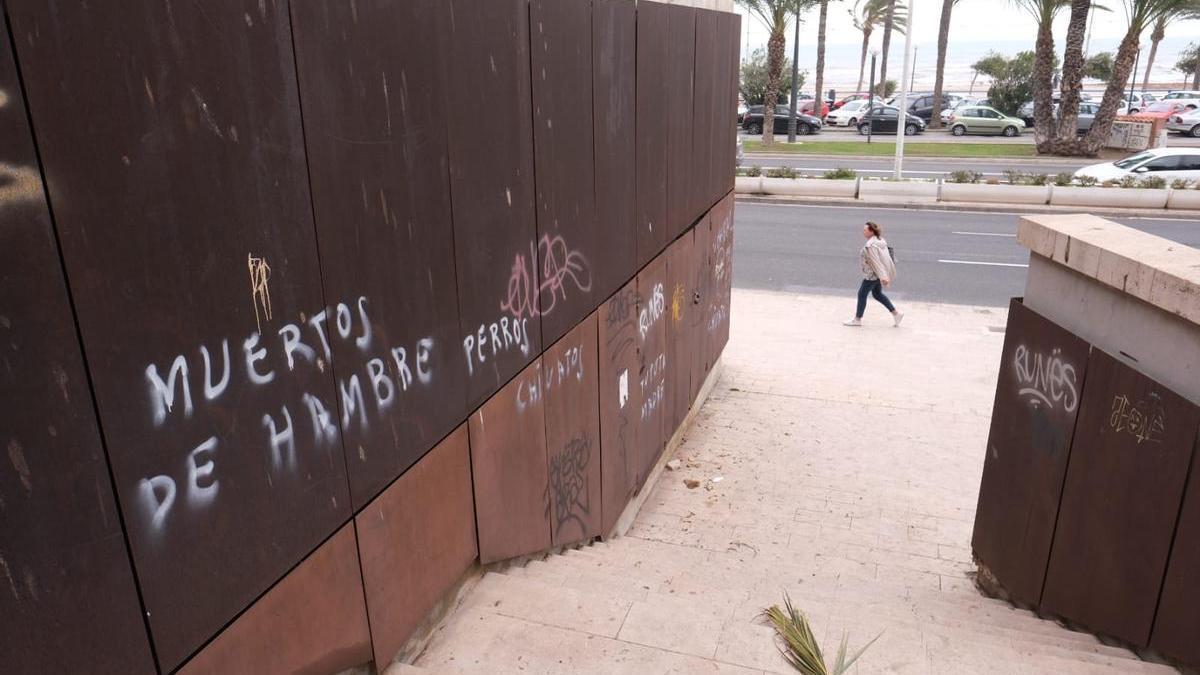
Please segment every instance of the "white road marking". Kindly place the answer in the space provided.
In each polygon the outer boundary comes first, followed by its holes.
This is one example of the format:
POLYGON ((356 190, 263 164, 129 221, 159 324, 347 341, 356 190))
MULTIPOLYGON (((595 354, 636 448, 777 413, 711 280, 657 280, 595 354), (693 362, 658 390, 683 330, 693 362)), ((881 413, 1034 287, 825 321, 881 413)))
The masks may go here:
POLYGON ((952 234, 963 235, 985 236, 1006 237, 1015 238, 1016 234, 985 232, 957 231, 953 231, 952 234))
POLYGON ((1020 268, 1028 268, 1029 264, 1013 263, 990 262, 980 261, 970 261, 943 259, 939 259, 937 262, 949 264, 975 265, 990 266, 1013 267, 1020 268))

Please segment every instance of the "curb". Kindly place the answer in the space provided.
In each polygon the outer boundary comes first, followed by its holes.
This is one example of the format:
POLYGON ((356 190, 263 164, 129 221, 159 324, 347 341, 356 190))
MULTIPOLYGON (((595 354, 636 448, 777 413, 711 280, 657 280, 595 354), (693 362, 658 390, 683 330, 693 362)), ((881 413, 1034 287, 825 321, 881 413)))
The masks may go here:
MULTIPOLYGON (((1082 213, 1079 207, 1048 205, 1031 205, 963 202, 909 203, 882 204, 877 202, 865 202, 859 199, 794 197, 737 194, 735 198, 737 202, 786 205, 846 207, 851 206, 868 209, 892 209, 1002 213, 1082 213)), ((1114 217, 1154 217, 1158 219, 1195 221, 1200 218, 1200 211, 1189 210, 1093 208, 1087 210, 1087 214, 1114 217)))
MULTIPOLYGON (((954 156, 930 156, 910 157, 906 156, 906 161, 910 160, 957 161, 990 164, 1004 164, 1013 162, 1054 164, 1071 163, 1073 159, 1079 159, 1085 162, 1095 163, 1096 158, 1051 158, 1029 157, 988 157, 978 158, 954 156)), ((841 159, 854 160, 866 159, 891 160, 893 156, 887 155, 835 155, 808 153, 774 153, 770 154, 746 151, 744 155, 743 164, 748 164, 751 158, 772 159, 810 159, 833 160, 841 159)))

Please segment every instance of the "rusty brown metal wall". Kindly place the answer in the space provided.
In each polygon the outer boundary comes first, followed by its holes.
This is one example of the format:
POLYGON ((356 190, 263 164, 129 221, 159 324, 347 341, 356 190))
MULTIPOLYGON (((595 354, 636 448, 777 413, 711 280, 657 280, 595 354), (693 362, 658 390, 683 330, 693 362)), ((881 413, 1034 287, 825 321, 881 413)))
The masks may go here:
POLYGON ((597 314, 592 314, 547 350, 542 357, 542 396, 544 401, 548 471, 548 503, 553 547, 593 538, 601 534, 601 445, 598 391, 597 314))
POLYGON ((388 664, 425 617, 468 568, 477 555, 477 549, 467 425, 463 424, 427 454, 356 516, 359 551, 375 660, 380 670, 388 664))
POLYGON ((1024 306, 1018 298, 1010 302, 1007 325, 976 514, 972 547, 976 558, 985 565, 1014 599, 1033 606, 1040 602, 1081 396, 1084 387, 1090 344, 1024 306))
POLYGON ((287 9, 247 0, 215 6, 130 2, 102 11, 81 3, 56 5, 23 0, 7 3, 30 108, 102 422, 102 427, 160 667, 173 668, 350 517, 350 502, 337 425, 329 421, 340 403, 323 341, 354 340, 366 326, 352 309, 350 338, 339 337, 321 291, 287 9), (315 355, 289 365, 284 326, 293 325, 315 355))
POLYGON ((1200 625, 1200 582, 1195 571, 1200 568, 1200 472, 1196 471, 1194 449, 1193 462, 1176 530, 1149 646, 1156 651, 1188 664, 1200 664, 1200 643, 1195 639, 1200 625))
POLYGON ((636 246, 637 268, 641 268, 657 255, 671 239, 668 217, 668 136, 674 114, 662 114, 667 109, 675 110, 682 107, 676 102, 669 104, 667 80, 668 70, 668 28, 669 6, 655 2, 639 1, 637 5, 636 48, 636 123, 634 127, 636 142, 636 246))
POLYGON ((595 183, 597 226, 604 235, 602 247, 592 255, 601 256, 591 270, 595 298, 602 300, 609 297, 634 276, 639 266, 637 258, 637 166, 635 141, 639 133, 635 107, 637 54, 637 14, 633 0, 594 0, 592 6, 592 93, 594 144, 601 151, 595 152, 595 183))
POLYGON ((731 169, 735 164, 737 131, 736 108, 739 96, 741 31, 741 16, 733 13, 721 13, 718 19, 718 43, 723 49, 718 62, 718 72, 723 80, 723 86, 718 87, 718 98, 715 104, 714 145, 717 150, 714 156, 714 169, 710 175, 712 182, 711 203, 734 189, 734 175, 731 169))
POLYGON ((438 67, 448 49, 438 34, 448 8, 441 0, 347 4, 303 0, 291 4, 307 152, 325 292, 330 304, 331 331, 354 323, 354 340, 333 340, 334 372, 344 396, 342 429, 354 506, 358 509, 466 417, 466 362, 460 342, 445 127, 446 85, 438 67), (342 324, 347 311, 353 319, 342 324))
POLYGON ((711 77, 693 77, 693 123, 691 131, 691 153, 688 163, 691 169, 687 219, 688 225, 709 208, 718 196, 712 191, 711 175, 717 170, 715 160, 720 152, 713 142, 717 113, 715 109, 718 89, 724 86, 718 64, 721 60, 722 45, 718 41, 718 12, 697 8, 695 15, 693 68, 693 73, 712 73, 711 77))
POLYGON ((301 563, 178 671, 183 675, 243 673, 337 673, 369 663, 372 659, 371 640, 363 594, 354 524, 347 524, 301 563))
POLYGON ((602 533, 611 532, 625 506, 637 490, 639 470, 637 433, 639 428, 641 404, 638 377, 640 369, 637 312, 637 281, 636 277, 606 301, 598 311, 598 359, 602 489, 602 533))
POLYGON ((547 498, 548 472, 546 436, 542 390, 542 361, 540 356, 470 416, 470 445, 480 562, 487 563, 547 549, 551 546, 551 529, 547 498))
POLYGON ((729 337, 731 299, 734 198, 732 192, 714 206, 709 215, 711 226, 708 247, 708 277, 710 286, 706 301, 708 309, 706 345, 706 370, 710 369, 719 357, 729 337))
POLYGON ((590 0, 531 0, 530 7, 531 70, 538 75, 532 81, 538 242, 536 256, 540 277, 539 294, 544 344, 551 344, 575 326, 599 304, 594 270, 620 268, 616 257, 622 252, 606 247, 607 233, 597 227, 593 152, 592 57, 590 0))
POLYGON ((691 388, 690 396, 694 400, 709 372, 708 359, 708 296, 711 291, 710 275, 711 267, 708 254, 711 238, 711 213, 706 213, 690 232, 693 242, 692 276, 689 281, 692 303, 688 317, 689 330, 688 343, 688 353, 691 388))
POLYGON ((667 305, 665 322, 667 350, 668 354, 664 415, 667 436, 680 426, 686 416, 693 397, 691 381, 692 374, 693 334, 692 314, 696 312, 692 302, 695 267, 692 230, 688 230, 665 251, 667 280, 664 290, 667 305))
MULTIPOLYGON (((680 109, 683 114, 665 114, 667 121, 667 241, 673 240, 700 215, 694 211, 697 169, 693 154, 694 104, 694 74, 696 70, 696 9, 681 5, 670 5, 668 9, 668 50, 666 78, 660 85, 665 97, 664 105, 656 110, 657 114, 680 109)), ((716 45, 708 45, 700 52, 707 53, 716 45)))
POLYGON ((444 65, 439 75, 454 87, 445 104, 448 137, 461 334, 457 348, 462 349, 468 362, 468 404, 474 408, 529 363, 542 349, 539 309, 540 283, 537 248, 530 70, 529 8, 526 0, 445 0, 453 20, 446 22, 443 41, 454 46, 435 56, 444 65))
POLYGON ((0 565, 8 582, 0 593, 0 669, 10 673, 64 672, 77 668, 82 653, 95 670, 136 673, 155 671, 95 414, 25 110, 4 17, 0 14, 0 125, 0 285, 0 410, 5 411, 0 433, 4 469, 0 473, 0 565))
POLYGON ((636 388, 639 407, 636 415, 638 471, 636 485, 644 484, 669 435, 667 427, 667 413, 669 395, 668 362, 678 356, 670 352, 667 336, 667 324, 670 320, 667 293, 667 254, 662 254, 641 270, 637 278, 637 331, 638 369, 636 379, 629 385, 636 388))
POLYGON ((1095 631, 1143 648, 1148 642, 1200 420, 1200 408, 1097 348, 1091 351, 1042 600, 1042 609, 1064 617, 1095 631))

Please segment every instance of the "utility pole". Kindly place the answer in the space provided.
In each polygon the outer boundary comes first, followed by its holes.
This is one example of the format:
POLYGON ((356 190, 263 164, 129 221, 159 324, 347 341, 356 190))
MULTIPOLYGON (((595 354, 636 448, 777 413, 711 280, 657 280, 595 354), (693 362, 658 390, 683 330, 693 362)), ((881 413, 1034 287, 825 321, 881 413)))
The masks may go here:
POLYGON ((1133 104, 1134 88, 1136 83, 1138 67, 1139 67, 1141 50, 1140 47, 1135 57, 1135 64, 1130 79, 1129 95, 1126 100, 1127 101, 1127 105, 1125 109, 1126 115, 1133 104))
POLYGON ((789 109, 788 138, 788 143, 796 143, 797 117, 798 79, 798 48, 799 28, 800 18, 798 8, 795 17, 795 28, 793 44, 793 61, 790 105, 789 109))
POLYGON ((874 110, 875 75, 876 69, 876 62, 877 52, 872 52, 869 91, 868 116, 868 133, 867 144, 871 143, 872 138, 874 110))
POLYGON ((909 85, 908 89, 911 94, 913 92, 915 79, 915 69, 919 47, 913 46, 913 52, 912 67, 910 72, 909 85))
MULTIPOLYGON (((899 104, 896 150, 894 166, 894 178, 898 180, 902 178, 902 170, 908 98, 908 88, 911 84, 911 79, 907 86, 902 86, 899 104)), ((905 33, 904 62, 901 72, 902 77, 909 74, 909 66, 912 53, 913 15, 916 0, 910 0, 908 8, 908 24, 905 33)), ((939 114, 941 111, 936 111, 932 114, 939 114)))

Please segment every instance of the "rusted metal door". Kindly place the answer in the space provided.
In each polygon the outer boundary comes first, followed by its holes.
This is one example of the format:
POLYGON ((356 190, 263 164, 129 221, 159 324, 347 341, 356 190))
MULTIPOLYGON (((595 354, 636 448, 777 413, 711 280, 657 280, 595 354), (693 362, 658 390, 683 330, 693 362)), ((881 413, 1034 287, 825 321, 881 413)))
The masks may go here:
POLYGON ((551 530, 547 494, 548 483, 546 434, 542 388, 542 359, 537 358, 474 413, 469 422, 472 471, 480 561, 484 564, 547 549, 551 546, 551 530))
POLYGON ((722 86, 724 48, 718 41, 718 12, 698 8, 695 12, 695 33, 693 117, 690 166, 691 170, 690 182, 691 186, 687 220, 689 224, 699 217, 717 200, 711 189, 711 177, 716 168, 715 157, 718 151, 713 145, 717 92, 722 86))
POLYGON ((664 255, 666 259, 667 282, 664 290, 667 295, 666 326, 667 362, 665 426, 665 437, 669 439, 685 418, 691 403, 692 349, 695 336, 692 329, 692 314, 696 311, 692 303, 694 268, 693 231, 689 230, 671 244, 664 255))
POLYGON ((602 489, 602 533, 606 535, 611 532, 621 513, 638 488, 639 467, 637 434, 640 425, 639 354, 637 282, 636 277, 602 304, 598 312, 598 360, 602 489))
POLYGON ((740 15, 732 13, 721 13, 718 25, 718 40, 724 49, 721 60, 724 65, 723 86, 720 90, 715 113, 716 122, 713 127, 715 136, 714 147, 718 150, 714 157, 717 162, 713 175, 715 184, 714 199, 719 199, 733 189, 736 158, 736 114, 740 76, 739 72, 741 39, 740 15))
POLYGON ((637 4, 636 51, 636 123, 634 127, 636 142, 636 237, 637 269, 641 268, 657 255, 672 238, 668 218, 668 137, 674 123, 672 119, 678 116, 682 103, 668 98, 668 18, 671 12, 669 5, 639 0, 637 4))
POLYGON ((713 290, 711 258, 709 254, 712 234, 712 215, 711 211, 703 216, 692 229, 693 241, 694 274, 693 283, 693 310, 691 315, 692 349, 690 356, 694 399, 707 376, 710 368, 709 357, 709 347, 710 337, 708 329, 710 306, 710 300, 713 290))
POLYGON ((461 336, 457 346, 466 356, 468 377, 468 409, 475 407, 527 365, 542 350, 537 230, 535 221, 533 139, 530 85, 529 20, 527 0, 447 0, 450 14, 444 28, 446 52, 434 55, 444 66, 439 75, 454 88, 446 93, 446 105, 461 336))
POLYGON ((1200 419, 1200 409, 1173 392, 1102 351, 1092 349, 1041 603, 1044 610, 1070 619, 1096 632, 1116 637, 1140 648, 1147 645, 1160 592, 1200 419))
POLYGON ((361 338, 367 327, 358 305, 327 306, 322 298, 287 9, 254 1, 170 5, 150 0, 101 4, 58 4, 21 0, 7 3, 22 71, 121 507, 160 667, 173 669, 351 516, 345 465, 336 419, 340 404, 326 345, 361 338))
MULTIPOLYGON (((693 160, 694 98, 694 82, 696 71, 696 9, 681 5, 670 5, 668 15, 668 54, 665 80, 655 84, 665 91, 665 104, 657 112, 667 118, 667 215, 668 225, 667 242, 681 234, 700 214, 696 212, 694 195, 697 170, 693 160)), ((701 79, 711 76, 711 72, 701 73, 701 79)))
POLYGON ((710 211, 711 230, 708 250, 710 286, 708 297, 708 317, 706 326, 707 370, 711 368, 719 357, 729 337, 729 327, 731 300, 734 195, 729 194, 710 211))
POLYGON ((531 69, 539 75, 532 80, 538 243, 535 259, 539 267, 539 293, 544 345, 555 341, 587 316, 603 297, 596 283, 597 270, 616 268, 618 251, 607 247, 607 232, 597 228, 593 150, 592 75, 592 33, 590 0, 533 0, 530 4, 531 48, 531 69))
POLYGON ((390 663, 428 614, 466 571, 477 556, 468 431, 465 422, 436 446, 356 516, 359 551, 376 667, 381 668, 390 663))
POLYGON ((1041 598, 1068 460, 1087 368, 1090 344, 1014 300, 1010 302, 1006 331, 971 545, 977 559, 996 577, 1013 599, 1036 606, 1041 598))
POLYGON ((592 314, 548 349, 542 356, 542 393, 545 407, 549 510, 553 546, 560 546, 592 538, 601 534, 601 443, 597 361, 597 314, 592 314))
POLYGON ((82 653, 95 671, 154 673, 154 666, 101 440, 45 196, 4 17, 0 14, 0 181, 0 409, 5 411, 0 433, 3 463, 0 478, 0 562, 7 583, 0 585, 0 663, 7 673, 67 672, 78 667, 82 653))
POLYGON ((637 486, 643 485, 665 445, 669 433, 667 421, 671 383, 668 378, 668 359, 672 357, 668 352, 667 324, 670 320, 667 284, 667 256, 664 252, 638 274, 637 339, 639 361, 636 385, 640 405, 637 417, 638 469, 637 486))
POLYGON ((633 277, 638 268, 636 246, 637 184, 635 142, 637 134, 635 101, 636 85, 637 14, 633 0, 594 0, 592 8, 593 123, 596 147, 602 150, 595 154, 595 182, 597 225, 603 236, 603 243, 595 254, 605 256, 592 268, 596 299, 603 301, 633 277))
POLYGON ((459 328, 445 127, 445 85, 438 67, 448 49, 440 40, 438 28, 448 8, 441 0, 385 1, 357 5, 303 0, 292 4, 303 117, 325 292, 331 306, 346 306, 371 328, 353 341, 338 340, 333 342, 333 371, 353 392, 354 413, 343 427, 353 501, 358 509, 466 417, 466 365, 459 328))

